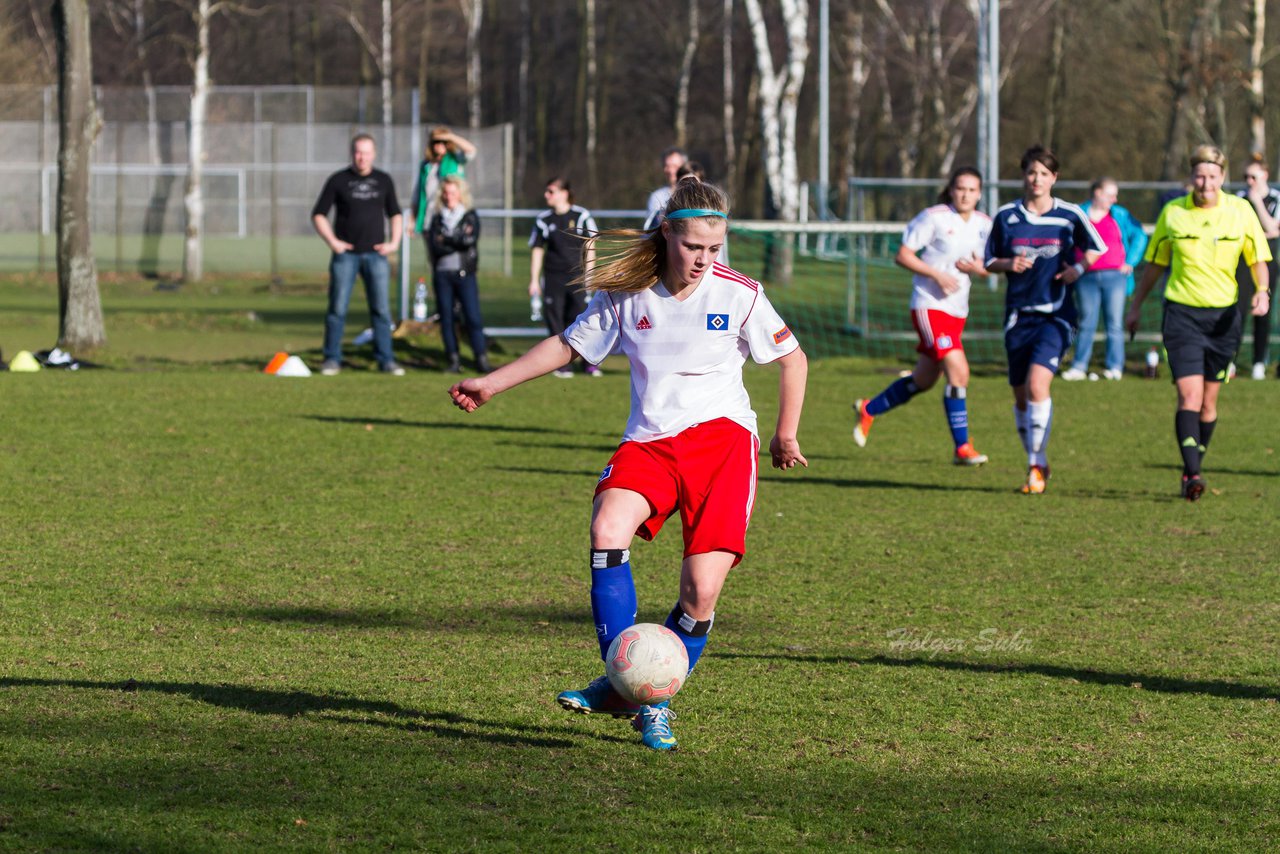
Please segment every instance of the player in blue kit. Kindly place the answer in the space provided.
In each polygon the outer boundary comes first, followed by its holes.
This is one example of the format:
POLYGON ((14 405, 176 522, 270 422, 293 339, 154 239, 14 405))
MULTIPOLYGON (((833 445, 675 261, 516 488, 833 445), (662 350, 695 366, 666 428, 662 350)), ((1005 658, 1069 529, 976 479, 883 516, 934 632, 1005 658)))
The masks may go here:
POLYGON ((1046 452, 1052 421, 1051 382, 1075 334, 1076 310, 1072 285, 1107 248, 1087 215, 1078 207, 1050 195, 1059 171, 1059 162, 1053 152, 1039 144, 1026 150, 1020 163, 1024 179, 1024 198, 998 209, 986 247, 984 267, 990 272, 1006 272, 1005 342, 1008 359, 1008 376, 1015 400, 1014 414, 1019 436, 1028 455, 1028 476, 1020 491, 1024 494, 1043 494, 1050 473, 1046 452), (1069 263, 1077 247, 1085 252, 1082 262, 1069 263))

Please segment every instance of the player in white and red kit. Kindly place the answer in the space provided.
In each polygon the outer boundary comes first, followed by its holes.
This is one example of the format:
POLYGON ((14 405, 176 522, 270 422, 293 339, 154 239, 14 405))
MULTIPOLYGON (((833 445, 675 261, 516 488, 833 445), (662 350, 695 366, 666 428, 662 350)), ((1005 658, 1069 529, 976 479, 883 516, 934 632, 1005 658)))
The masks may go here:
MULTIPOLYGON (((754 503, 759 445, 754 414, 740 374, 748 356, 759 363, 777 362, 781 369, 777 426, 769 446, 773 467, 784 469, 807 464, 796 439, 807 376, 807 360, 795 337, 770 304, 760 284, 714 261, 727 232, 727 200, 719 189, 688 176, 676 185, 658 232, 606 232, 601 238, 627 237, 627 246, 591 274, 591 287, 597 292, 585 311, 562 335, 547 338, 514 362, 486 376, 466 380, 449 389, 455 404, 469 413, 503 390, 563 367, 578 356, 595 365, 612 352, 624 353, 631 363, 631 410, 622 443, 606 465, 597 484, 591 526, 591 604, 602 660, 616 634, 635 622, 637 604, 628 551, 635 535, 651 540, 671 514, 680 513, 684 539, 679 598, 665 623, 685 643, 691 671, 704 647, 724 580, 745 552, 745 534, 754 503)), ((632 717, 646 747, 662 750, 676 747, 667 703, 634 707, 617 694, 603 674, 581 691, 563 691, 556 700, 570 711, 632 717)))
POLYGON ((958 465, 976 466, 985 463, 988 457, 976 451, 968 437, 967 396, 969 368, 960 338, 969 312, 970 275, 985 275, 981 259, 991 228, 991 218, 976 209, 981 193, 982 175, 970 166, 954 170, 936 205, 921 212, 907 225, 895 262, 913 273, 913 290, 910 302, 913 324, 920 340, 918 361, 910 376, 900 378, 874 398, 857 400, 853 405, 858 417, 852 434, 858 446, 865 446, 874 418, 930 389, 944 372, 947 380, 942 400, 955 447, 953 461, 958 465))

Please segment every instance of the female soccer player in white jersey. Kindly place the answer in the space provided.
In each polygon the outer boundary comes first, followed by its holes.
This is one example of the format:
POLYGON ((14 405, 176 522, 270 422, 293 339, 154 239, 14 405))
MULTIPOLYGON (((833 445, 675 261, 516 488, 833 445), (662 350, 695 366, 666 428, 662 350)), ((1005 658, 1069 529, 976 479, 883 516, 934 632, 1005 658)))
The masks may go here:
MULTIPOLYGON (((637 603, 628 550, 636 534, 650 541, 670 516, 679 512, 685 541, 678 600, 665 622, 684 642, 692 671, 706 643, 719 594, 731 568, 741 561, 755 494, 758 441, 754 414, 740 375, 746 358, 780 364, 779 408, 775 434, 769 444, 773 467, 786 469, 808 464, 799 447, 797 433, 807 376, 807 360, 794 335, 772 307, 759 283, 714 261, 727 232, 727 202, 722 191, 691 176, 677 183, 658 230, 603 232, 595 244, 622 243, 617 252, 603 254, 590 279, 595 294, 584 313, 562 334, 544 339, 519 359, 485 376, 467 379, 449 389, 455 405, 470 413, 502 391, 565 366, 577 356, 594 365, 619 349, 631 362, 631 411, 621 444, 605 466, 596 487, 590 531, 591 605, 602 659, 615 636, 635 621, 637 603)), ((562 692, 556 699, 567 710, 632 718, 645 746, 659 750, 675 748, 667 704, 637 707, 624 702, 602 674, 585 688, 562 692)))
POLYGON ((936 205, 921 212, 908 224, 894 262, 914 273, 910 310, 919 339, 917 363, 911 375, 897 380, 873 398, 856 400, 854 407, 858 418, 852 435, 858 446, 865 446, 874 418, 932 388, 942 373, 947 379, 943 401, 955 448, 953 458, 956 465, 978 466, 986 462, 988 457, 976 451, 969 439, 966 400, 969 368, 960 338, 969 312, 970 275, 985 275, 981 259, 991 227, 991 218, 976 210, 981 194, 982 174, 972 167, 961 167, 954 170, 936 205))

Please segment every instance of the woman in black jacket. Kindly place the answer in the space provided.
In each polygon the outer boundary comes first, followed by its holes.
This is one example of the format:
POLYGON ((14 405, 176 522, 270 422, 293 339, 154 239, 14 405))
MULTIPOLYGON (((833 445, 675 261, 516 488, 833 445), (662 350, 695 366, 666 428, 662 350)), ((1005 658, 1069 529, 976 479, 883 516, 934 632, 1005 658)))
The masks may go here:
POLYGON ((484 326, 480 309, 477 278, 479 219, 472 207, 466 182, 456 176, 447 176, 441 180, 439 206, 430 223, 427 238, 433 269, 433 284, 440 316, 440 327, 448 362, 447 372, 460 373, 460 362, 454 320, 455 299, 461 306, 464 320, 478 369, 487 374, 491 369, 485 346, 484 326))

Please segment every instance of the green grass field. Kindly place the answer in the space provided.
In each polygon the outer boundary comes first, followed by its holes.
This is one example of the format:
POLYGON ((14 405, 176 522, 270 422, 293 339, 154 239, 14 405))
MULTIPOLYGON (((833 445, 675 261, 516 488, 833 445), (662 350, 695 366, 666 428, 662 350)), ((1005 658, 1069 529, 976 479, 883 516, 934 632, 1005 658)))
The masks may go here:
MULTIPOLYGON (((276 350, 317 348, 324 291, 314 282, 228 280, 166 294, 127 279, 104 284, 111 344, 98 358, 108 369, 1 375, 4 506, 0 542, 0 850, 633 850, 670 846, 692 851, 804 849, 1266 851, 1280 834, 1278 774, 1280 582, 1275 575, 1278 381, 1230 383, 1205 471, 1211 491, 1198 505, 1178 501, 1171 390, 1166 382, 1056 384, 1050 493, 1034 499, 1014 494, 1024 469, 1002 377, 978 376, 969 394, 974 438, 993 461, 979 470, 954 469, 937 392, 879 420, 866 450, 851 444, 849 401, 886 385, 902 361, 815 360, 800 438, 808 470, 763 473, 745 561, 729 578, 707 654, 675 704, 680 751, 665 756, 642 749, 626 722, 566 715, 553 695, 600 671, 588 609, 587 528, 591 491, 627 417, 626 364, 609 361, 604 379, 531 382, 468 417, 449 406, 433 341, 401 345, 411 372, 401 380, 352 369, 335 378, 277 379, 255 371, 276 350)), ((0 279, 0 346, 51 347, 57 327, 47 279, 0 279)), ((633 548, 642 620, 661 621, 675 598, 681 540, 676 522, 654 543, 633 548)), ((749 365, 746 379, 764 425, 775 417, 776 371, 749 365)))

